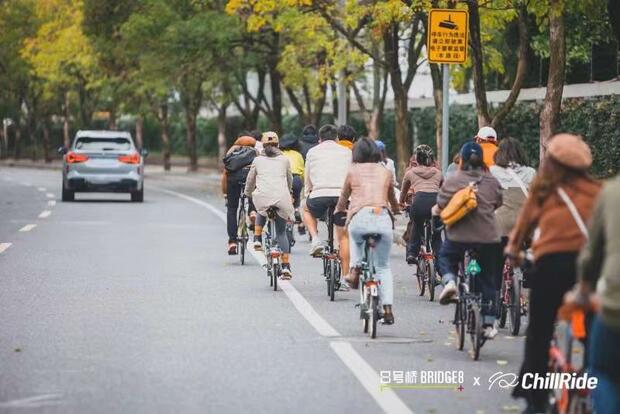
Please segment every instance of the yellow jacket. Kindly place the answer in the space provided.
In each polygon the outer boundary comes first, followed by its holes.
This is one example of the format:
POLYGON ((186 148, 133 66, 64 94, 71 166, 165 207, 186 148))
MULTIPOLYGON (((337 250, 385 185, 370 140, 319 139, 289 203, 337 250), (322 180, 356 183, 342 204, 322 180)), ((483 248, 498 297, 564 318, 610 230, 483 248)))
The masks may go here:
POLYGON ((292 150, 282 150, 283 153, 289 160, 291 167, 292 174, 300 175, 303 179, 305 165, 304 160, 302 156, 298 151, 292 150))

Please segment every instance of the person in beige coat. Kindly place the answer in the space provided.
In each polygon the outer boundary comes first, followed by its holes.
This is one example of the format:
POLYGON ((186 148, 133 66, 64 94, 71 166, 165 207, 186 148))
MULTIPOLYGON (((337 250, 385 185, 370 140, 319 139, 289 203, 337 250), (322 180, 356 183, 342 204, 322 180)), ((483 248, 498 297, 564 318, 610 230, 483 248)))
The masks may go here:
POLYGON ((290 242, 286 233, 286 222, 294 219, 294 210, 291 193, 293 179, 289 159, 282 154, 279 148, 279 138, 275 132, 265 132, 262 136, 263 152, 254 159, 246 180, 245 192, 246 196, 251 197, 258 213, 254 233, 254 248, 258 250, 262 249, 262 230, 267 220, 267 210, 271 207, 277 207, 276 226, 276 239, 283 253, 282 262, 282 279, 290 279, 292 275, 290 268, 289 256, 290 252, 290 242))

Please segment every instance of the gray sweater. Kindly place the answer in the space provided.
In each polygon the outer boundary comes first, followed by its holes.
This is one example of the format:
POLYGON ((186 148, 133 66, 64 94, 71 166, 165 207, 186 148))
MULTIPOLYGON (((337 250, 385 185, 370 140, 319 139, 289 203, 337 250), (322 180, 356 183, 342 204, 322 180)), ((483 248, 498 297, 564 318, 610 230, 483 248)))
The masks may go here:
POLYGON ((451 241, 467 243, 495 243, 500 241, 500 235, 496 221, 494 211, 502 205, 502 192, 499 182, 489 172, 480 170, 459 170, 452 176, 446 179, 439 191, 437 199, 437 204, 441 209, 445 208, 454 194, 459 190, 465 188, 469 183, 479 181, 477 195, 478 206, 462 219, 447 229, 447 238, 451 241))

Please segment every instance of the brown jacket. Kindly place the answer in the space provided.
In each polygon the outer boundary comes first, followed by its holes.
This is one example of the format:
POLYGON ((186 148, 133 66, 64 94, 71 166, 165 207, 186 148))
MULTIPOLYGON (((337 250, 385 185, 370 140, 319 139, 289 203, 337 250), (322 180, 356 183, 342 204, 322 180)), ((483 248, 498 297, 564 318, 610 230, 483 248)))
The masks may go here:
POLYGON ((494 211, 501 206, 503 201, 501 187, 498 181, 488 171, 476 170, 459 170, 452 176, 446 179, 438 194, 437 205, 443 210, 457 191, 464 188, 470 183, 479 181, 477 195, 478 207, 446 230, 447 237, 450 241, 466 243, 492 243, 501 241, 494 211))
MULTIPOLYGON (((533 242, 532 247, 535 260, 547 254, 566 252, 578 252, 584 245, 585 239, 568 208, 557 192, 553 192, 540 206, 531 195, 527 200, 517 220, 515 227, 511 233, 507 249, 515 255, 519 252, 524 241, 532 235, 537 226, 540 231, 540 236, 533 242)), ((582 219, 586 223, 590 220, 595 201, 601 189, 601 183, 584 178, 580 178, 571 183, 562 185, 562 187, 576 207, 582 219)))
POLYGON ((336 207, 336 212, 342 212, 347 210, 347 202, 349 202, 347 217, 347 224, 356 213, 364 207, 388 207, 388 203, 391 204, 393 213, 399 213, 399 208, 392 184, 392 173, 379 163, 355 163, 350 166, 336 207))
POLYGON ((403 178, 401 189, 400 202, 404 203, 407 197, 409 190, 412 189, 414 193, 418 192, 437 193, 442 181, 442 174, 440 170, 434 166, 415 166, 408 169, 403 178))

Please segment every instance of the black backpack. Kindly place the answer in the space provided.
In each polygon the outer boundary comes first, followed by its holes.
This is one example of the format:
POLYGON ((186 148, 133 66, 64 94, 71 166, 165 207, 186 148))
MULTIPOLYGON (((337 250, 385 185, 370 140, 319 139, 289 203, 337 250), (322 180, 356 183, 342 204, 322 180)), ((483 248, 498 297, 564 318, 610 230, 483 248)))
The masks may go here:
POLYGON ((252 147, 240 147, 224 157, 223 160, 226 171, 231 172, 235 172, 241 169, 250 165, 253 161, 256 156, 256 150, 252 147))

